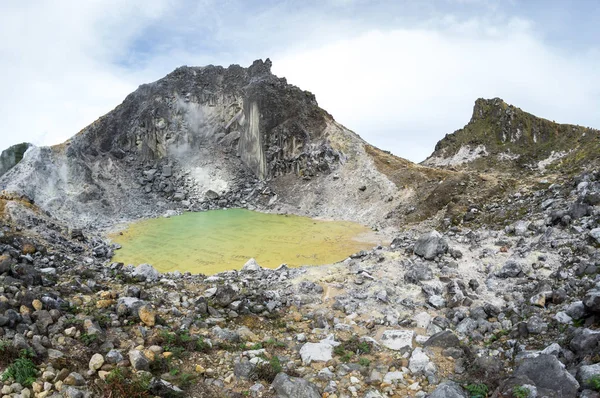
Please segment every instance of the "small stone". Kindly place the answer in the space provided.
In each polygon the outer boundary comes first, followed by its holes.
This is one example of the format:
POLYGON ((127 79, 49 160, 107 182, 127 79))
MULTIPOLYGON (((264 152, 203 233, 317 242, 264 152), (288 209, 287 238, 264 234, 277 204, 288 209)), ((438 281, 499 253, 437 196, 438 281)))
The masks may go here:
POLYGON ((64 330, 64 334, 67 336, 72 337, 76 336, 77 330, 77 328, 76 327, 72 327, 64 330))
POLYGON ((129 352, 129 358, 131 365, 136 371, 143 370, 148 371, 149 369, 149 363, 148 359, 144 356, 142 352, 138 350, 133 350, 129 352))
POLYGON ((92 371, 96 371, 101 368, 104 363, 104 358, 101 354, 97 353, 92 356, 92 357, 89 362, 89 369, 92 371))
POLYGON ((99 309, 104 309, 109 307, 116 303, 116 301, 112 299, 101 299, 96 302, 96 308, 99 309))
POLYGON ((435 372, 435 366, 431 362, 429 358, 421 348, 419 346, 413 350, 409 362, 409 369, 413 375, 421 373, 429 374, 435 372))
POLYGON ((42 380, 49 382, 53 381, 55 379, 56 375, 54 372, 50 371, 47 370, 42 373, 42 380))
POLYGON ((112 364, 116 364, 120 362, 124 359, 122 354, 119 351, 112 349, 106 355, 105 359, 107 363, 112 364))
POLYGON ((42 392, 43 390, 43 384, 37 382, 33 382, 32 385, 32 390, 36 393, 42 392))
POLYGON ((146 326, 150 326, 151 327, 155 325, 156 321, 156 311, 149 304, 145 304, 138 309, 138 314, 140 319, 146 326))
POLYGON ((250 258, 244 265, 241 270, 241 271, 252 272, 256 272, 261 270, 262 268, 256 261, 254 258, 250 258))
POLYGON ((70 398, 83 398, 84 396, 83 392, 73 387, 69 386, 63 391, 62 392, 65 397, 70 398))
POLYGON ((32 305, 35 310, 38 311, 43 309, 43 303, 39 300, 36 299, 32 301, 32 305))
POLYGON ((80 374, 75 372, 71 372, 64 380, 64 384, 70 386, 81 386, 85 384, 85 379, 80 374))

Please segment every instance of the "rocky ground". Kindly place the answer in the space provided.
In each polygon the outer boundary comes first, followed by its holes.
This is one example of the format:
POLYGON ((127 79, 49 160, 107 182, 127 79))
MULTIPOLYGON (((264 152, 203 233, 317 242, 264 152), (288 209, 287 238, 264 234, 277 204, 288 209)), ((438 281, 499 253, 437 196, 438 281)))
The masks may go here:
POLYGON ((209 276, 174 273, 161 275, 149 265, 127 266, 109 261, 114 248, 100 236, 69 229, 47 216, 24 198, 2 197, 4 219, 0 263, 0 367, 3 371, 2 397, 169 396, 212 397, 459 397, 600 397, 600 173, 596 172, 514 193, 503 203, 490 203, 467 210, 461 222, 441 220, 434 232, 428 222, 397 231, 391 246, 358 253, 340 263, 322 267, 263 269, 252 260, 241 270, 209 276), (525 206, 520 219, 509 219, 502 225, 498 214, 513 214, 525 206))

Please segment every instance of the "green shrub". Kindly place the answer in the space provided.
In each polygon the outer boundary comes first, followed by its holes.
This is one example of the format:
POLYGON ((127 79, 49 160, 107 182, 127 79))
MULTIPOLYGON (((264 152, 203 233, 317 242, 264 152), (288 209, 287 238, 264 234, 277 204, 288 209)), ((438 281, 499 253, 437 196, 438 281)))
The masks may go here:
POLYGON ((179 378, 179 386, 184 389, 190 387, 195 379, 196 379, 196 376, 192 374, 188 373, 182 373, 179 378))
POLYGON ((80 339, 83 344, 89 347, 90 346, 97 342, 99 338, 96 334, 91 334, 83 333, 82 335, 81 333, 80 339))
POLYGON ((465 389, 469 392, 470 398, 486 398, 489 390, 488 386, 484 384, 470 384, 465 387, 465 389))
POLYGON ((359 360, 359 364, 362 366, 368 367, 370 364, 370 360, 367 358, 361 357, 359 360))
POLYGON ((341 356, 345 354, 345 350, 343 346, 341 345, 337 345, 339 346, 334 347, 333 351, 335 355, 341 356))
POLYGON ((198 336, 200 337, 196 340, 195 347, 195 351, 200 352, 206 352, 210 351, 210 345, 203 340, 205 339, 201 336, 198 336))
POLYGON ((10 365, 8 367, 2 375, 1 379, 3 382, 9 379, 12 379, 23 386, 27 387, 31 387, 32 384, 36 379, 38 371, 37 367, 29 358, 23 357, 18 358, 10 365))
POLYGON ((122 368, 116 368, 107 375, 105 382, 99 381, 98 387, 100 390, 97 395, 100 396, 114 398, 148 398, 152 396, 149 391, 151 376, 144 375, 140 376, 130 373, 129 371, 122 368))
POLYGON ((280 360, 277 356, 274 356, 267 361, 269 362, 264 362, 258 365, 251 374, 251 378, 255 380, 263 380, 269 383, 272 383, 278 373, 282 372, 283 369, 280 360))
POLYGON ((186 330, 175 333, 167 330, 162 330, 159 335, 160 340, 166 351, 172 352, 175 358, 181 358, 185 352, 197 351, 198 352, 208 352, 211 348, 209 344, 205 343, 202 335, 197 338, 190 335, 188 331, 186 330))
POLYGON ((596 375, 592 377, 587 381, 595 391, 600 391, 600 375, 596 375))
POLYGON ((164 345, 164 350, 168 352, 171 352, 173 356, 174 357, 178 359, 182 357, 185 351, 186 351, 184 347, 178 346, 164 345))
POLYGON ((341 357, 340 355, 340 360, 345 363, 350 361, 352 358, 353 354, 350 352, 346 351, 341 357))

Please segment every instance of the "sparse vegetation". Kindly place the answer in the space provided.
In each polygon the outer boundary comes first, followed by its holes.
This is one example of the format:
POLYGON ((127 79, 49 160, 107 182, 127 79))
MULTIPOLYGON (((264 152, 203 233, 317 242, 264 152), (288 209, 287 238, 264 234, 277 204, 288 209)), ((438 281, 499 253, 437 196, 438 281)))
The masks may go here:
POLYGON ((517 386, 513 388, 512 393, 515 398, 528 398, 530 395, 530 390, 525 387, 521 386, 517 386))
POLYGON ((99 337, 95 334, 82 333, 80 337, 80 341, 85 345, 89 347, 90 346, 97 342, 99 339, 99 337))
POLYGON ((100 382, 98 385, 100 395, 106 398, 144 398, 152 396, 149 391, 151 377, 147 375, 135 375, 122 368, 116 368, 107 375, 105 382, 100 382))
POLYGON ((600 375, 596 375, 586 381, 591 385, 591 386, 593 390, 598 391, 600 391, 600 375))
POLYGON ((176 332, 171 332, 165 328, 159 334, 159 339, 165 350, 172 353, 175 358, 181 358, 187 352, 195 351, 198 352, 208 352, 211 348, 209 344, 205 342, 203 336, 191 336, 187 330, 176 332))
POLYGON ((282 366, 279 357, 274 356, 269 359, 267 359, 255 368, 251 377, 256 380, 263 380, 270 383, 275 379, 276 375, 282 371, 282 366))
POLYGON ((2 375, 1 379, 3 382, 11 379, 25 387, 30 387, 37 377, 38 371, 37 367, 32 360, 27 357, 27 355, 23 355, 18 358, 11 364, 7 368, 2 375))
POLYGON ((471 398, 486 398, 488 394, 489 390, 488 386, 486 384, 480 383, 478 384, 469 384, 465 386, 465 388, 469 394, 471 398))

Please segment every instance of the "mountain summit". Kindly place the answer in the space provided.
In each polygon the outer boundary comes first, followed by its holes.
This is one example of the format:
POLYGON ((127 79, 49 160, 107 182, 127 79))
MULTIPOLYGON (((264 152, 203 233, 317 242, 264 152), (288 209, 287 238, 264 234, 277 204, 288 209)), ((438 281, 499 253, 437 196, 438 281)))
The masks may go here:
POLYGON ((210 208, 268 206, 306 214, 365 221, 379 219, 394 207, 392 201, 378 207, 364 206, 376 197, 394 197, 395 185, 374 166, 361 138, 336 122, 328 113, 319 107, 313 94, 304 91, 271 73, 271 60, 256 60, 248 69, 235 64, 230 66, 181 67, 156 82, 142 85, 113 110, 100 118, 63 144, 48 148, 33 148, 17 166, 0 179, 0 188, 31 198, 40 207, 58 217, 80 224, 95 223, 115 217, 137 218, 170 210, 205 210, 210 208), (367 182, 370 188, 359 191, 367 182))
POLYGON ((470 122, 463 128, 447 135, 438 142, 433 153, 422 163, 429 166, 450 167, 471 170, 494 170, 498 171, 519 170, 528 171, 543 170, 547 167, 559 167, 563 165, 576 165, 589 157, 600 148, 600 131, 575 125, 561 124, 537 117, 505 102, 499 98, 476 100, 470 122))

